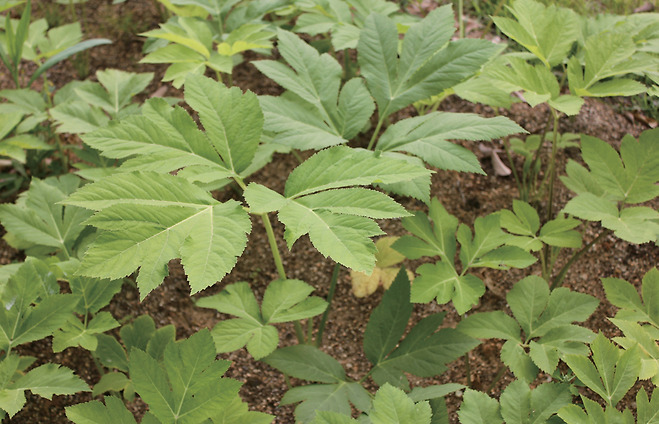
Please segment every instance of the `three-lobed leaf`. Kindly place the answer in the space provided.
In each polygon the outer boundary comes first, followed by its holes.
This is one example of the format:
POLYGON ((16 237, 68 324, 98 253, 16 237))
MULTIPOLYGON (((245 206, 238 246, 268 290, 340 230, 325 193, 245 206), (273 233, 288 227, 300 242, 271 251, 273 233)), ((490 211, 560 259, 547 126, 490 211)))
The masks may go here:
POLYGON ((218 352, 228 352, 239 349, 246 345, 249 352, 256 359, 260 359, 272 353, 277 347, 279 340, 277 329, 272 324, 309 318, 322 313, 327 306, 326 301, 314 296, 309 296, 314 288, 299 280, 276 280, 269 285, 264 295, 263 302, 260 309, 247 283, 243 282, 232 284, 219 294, 197 300, 197 306, 216 309, 220 312, 234 315, 240 318, 220 321, 211 332, 218 352))

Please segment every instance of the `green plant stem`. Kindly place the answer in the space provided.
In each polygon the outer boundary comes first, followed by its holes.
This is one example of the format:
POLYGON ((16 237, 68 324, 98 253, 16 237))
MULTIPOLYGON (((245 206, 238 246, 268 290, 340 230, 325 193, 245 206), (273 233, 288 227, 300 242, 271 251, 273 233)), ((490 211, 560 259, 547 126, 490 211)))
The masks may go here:
POLYGON ((521 192, 526 191, 519 177, 513 158, 510 148, 507 142, 508 141, 504 141, 503 146, 510 164, 511 169, 518 188, 521 200, 528 201, 528 195, 526 200, 521 192))
POLYGON ((304 162, 304 161, 300 154, 298 150, 292 148, 291 153, 300 164, 304 162))
MULTIPOLYGON (((506 0, 500 0, 495 9, 492 15, 492 17, 494 17, 498 16, 502 8, 507 2, 506 0)), ((490 19, 483 32, 485 34, 489 34, 491 30, 493 23, 493 19, 490 19)))
POLYGON ((370 140, 368 145, 367 150, 371 150, 374 146, 379 132, 384 122, 384 118, 380 117, 379 118, 379 119, 373 134, 370 140))
POLYGON ((565 277, 567 272, 572 265, 592 247, 592 246, 611 233, 612 230, 604 229, 599 235, 587 244, 574 254, 562 268, 552 282, 550 288, 552 290, 561 285, 565 277))
POLYGON ((307 320, 307 332, 306 339, 309 343, 310 342, 313 340, 313 317, 312 317, 307 320))
POLYGON ((466 382, 466 386, 470 389, 472 385, 471 376, 471 370, 469 356, 469 352, 467 352, 464 356, 465 360, 465 364, 466 382))
MULTIPOLYGON (((553 211, 555 176, 555 162, 558 149, 558 114, 555 109, 550 107, 551 112, 554 119, 553 122, 553 127, 552 150, 549 165, 548 175, 547 175, 549 187, 546 222, 550 221, 553 217, 553 211)), ((549 245, 545 244, 543 250, 545 258, 549 258, 549 245)))
POLYGON ((459 34, 459 38, 462 38, 461 39, 465 37, 465 33, 463 17, 464 7, 463 0, 458 0, 458 16, 459 34))
POLYGON ((351 62, 348 49, 344 49, 343 51, 344 67, 344 81, 348 81, 352 76, 351 70, 351 66, 350 62, 351 62))
POLYGON ((551 112, 553 116, 553 133, 551 159, 550 157, 548 181, 549 185, 549 193, 547 211, 547 221, 551 220, 553 216, 554 186, 555 186, 555 163, 558 150, 558 121, 559 117, 558 113, 554 108, 550 108, 551 112))
POLYGON ((542 247, 544 248, 539 251, 539 255, 541 263, 541 268, 542 278, 546 280, 547 281, 549 280, 551 276, 550 277, 549 271, 547 267, 547 262, 545 254, 546 253, 544 249, 545 246, 542 247))
POLYGON ((328 305, 322 316, 315 342, 317 347, 321 347, 324 331, 335 293, 340 269, 340 263, 335 263, 334 269, 332 275, 328 294, 327 299, 328 305))
POLYGON ((294 322, 294 327, 297 339, 299 344, 305 344, 306 342, 305 335, 301 324, 299 320, 295 321, 294 322))
POLYGON ((497 373, 485 392, 485 393, 489 393, 495 386, 498 382, 504 375, 507 368, 504 364, 500 364, 498 368, 498 369, 497 373))
POLYGON ((265 214, 260 214, 263 223, 266 230, 267 235, 273 257, 280 279, 287 279, 286 275, 278 248, 276 242, 276 240, 273 229, 268 216, 266 212, 265 214))

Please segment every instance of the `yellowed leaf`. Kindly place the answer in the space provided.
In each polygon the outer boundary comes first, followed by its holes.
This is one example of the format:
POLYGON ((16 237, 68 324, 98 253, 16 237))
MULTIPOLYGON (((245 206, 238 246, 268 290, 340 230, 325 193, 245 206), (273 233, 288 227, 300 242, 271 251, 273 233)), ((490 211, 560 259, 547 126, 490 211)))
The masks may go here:
POLYGON ((376 267, 371 275, 366 274, 362 272, 351 270, 352 288, 354 296, 359 298, 367 296, 375 292, 380 284, 380 276, 381 270, 376 267))

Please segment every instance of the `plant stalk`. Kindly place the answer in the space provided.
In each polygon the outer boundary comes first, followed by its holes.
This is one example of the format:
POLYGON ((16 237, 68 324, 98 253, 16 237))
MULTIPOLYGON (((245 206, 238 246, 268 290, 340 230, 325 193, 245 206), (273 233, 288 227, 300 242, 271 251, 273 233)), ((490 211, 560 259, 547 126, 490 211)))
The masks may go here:
POLYGON ((556 277, 551 284, 550 289, 552 290, 561 285, 565 277, 567 272, 572 265, 592 247, 592 246, 611 233, 612 230, 604 229, 598 236, 574 254, 569 260, 561 269, 556 277))
POLYGON ((328 305, 322 316, 315 342, 317 347, 321 347, 324 331, 335 293, 337 285, 338 277, 340 269, 340 264, 336 263, 332 274, 329 291, 327 297, 328 305))
POLYGON ((459 38, 461 39, 465 37, 465 33, 463 17, 464 7, 463 0, 458 0, 458 18, 459 34, 459 38))
POLYGON ((375 142, 377 138, 379 132, 384 122, 384 118, 379 118, 379 119, 373 134, 370 140, 368 145, 367 150, 372 150, 376 143, 375 142))
POLYGON ((287 279, 286 275, 281 258, 278 247, 277 247, 275 235, 267 213, 262 213, 264 214, 260 214, 263 223, 266 230, 267 235, 273 257, 280 279, 287 279))

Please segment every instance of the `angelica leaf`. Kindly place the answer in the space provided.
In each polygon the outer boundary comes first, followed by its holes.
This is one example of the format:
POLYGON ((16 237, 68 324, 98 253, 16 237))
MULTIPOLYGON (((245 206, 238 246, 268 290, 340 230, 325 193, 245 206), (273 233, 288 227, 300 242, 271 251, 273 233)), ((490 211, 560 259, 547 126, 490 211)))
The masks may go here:
POLYGON ((461 423, 466 424, 499 424, 503 422, 500 412, 499 403, 494 399, 490 398, 487 394, 473 390, 467 389, 464 393, 463 401, 458 412, 458 415, 461 423))
POLYGON ((483 118, 477 115, 434 112, 426 115, 402 120, 393 125, 389 126, 380 138, 376 146, 376 150, 406 152, 418 156, 431 165, 438 168, 468 172, 483 173, 479 162, 475 155, 463 147, 448 141, 452 139, 487 140, 525 131, 520 127, 504 117, 490 118, 483 118))
POLYGON ((246 235, 250 230, 251 226, 248 216, 236 201, 221 203, 213 199, 209 193, 177 176, 147 172, 113 175, 81 189, 68 198, 66 203, 98 211, 87 223, 104 231, 87 251, 78 272, 83 275, 114 279, 124 277, 140 266, 140 270, 137 280, 142 298, 159 285, 167 274, 167 262, 180 256, 193 293, 207 287, 220 279, 233 268, 246 243, 246 235))
POLYGON ((309 318, 319 314, 325 310, 327 303, 318 297, 309 296, 314 288, 299 280, 276 280, 269 285, 264 295, 262 307, 260 309, 247 283, 243 282, 232 284, 219 294, 197 300, 197 306, 216 309, 220 312, 235 315, 238 319, 220 321, 213 329, 212 333, 218 352, 228 352, 239 349, 246 345, 249 352, 256 359, 264 358, 275 350, 279 341, 278 332, 271 324, 309 318))
POLYGON ((406 211, 387 196, 354 186, 362 186, 380 182, 391 183, 406 181, 429 174, 429 170, 399 160, 378 156, 373 152, 341 146, 336 146, 319 152, 305 161, 290 174, 285 186, 284 196, 277 195, 272 191, 253 184, 246 188, 245 197, 255 211, 265 211, 278 210, 278 218, 286 226, 285 237, 289 248, 303 235, 308 234, 312 243, 323 254, 355 270, 370 273, 375 265, 375 246, 369 238, 383 233, 373 218, 391 218, 409 215, 406 211))
POLYGON ((74 405, 66 407, 66 417, 77 424, 113 424, 117 423, 128 424, 137 424, 132 414, 118 397, 112 396, 106 396, 104 404, 99 401, 93 401, 74 405))
POLYGON ((568 175, 562 178, 566 185, 577 192, 577 196, 568 202, 563 211, 583 219, 601 221, 604 227, 613 230, 617 237, 636 243, 642 243, 656 240, 659 235, 659 213, 651 208, 642 206, 628 208, 627 205, 644 202, 653 199, 659 195, 659 189, 657 185, 659 178, 656 142, 657 130, 649 130, 641 134, 638 142, 631 136, 624 137, 620 149, 620 155, 608 144, 594 137, 582 136, 582 154, 590 170, 574 165, 567 167, 568 175), (578 181, 583 181, 586 176, 585 181, 598 180, 596 189, 591 183, 585 184, 578 181))
POLYGON ((592 362, 587 356, 573 355, 568 355, 564 358, 566 363, 580 380, 605 400, 607 404, 613 407, 617 404, 637 380, 641 365, 640 359, 635 347, 624 352, 619 349, 604 336, 600 332, 591 345, 592 355, 592 362))
MULTIPOLYGON (((66 395, 89 390, 88 385, 78 377, 74 375, 72 370, 54 363, 47 363, 31 370, 15 380, 5 381, 0 392, 0 408, 7 412, 11 418, 25 405, 25 390, 30 390, 33 394, 50 399, 55 395, 66 395)), ((4 375, 12 376, 17 370, 18 356, 12 355, 0 362, 0 370, 10 373, 4 375), (11 361, 15 363, 10 365, 11 361)))
POLYGON ((549 68, 553 67, 561 63, 568 54, 579 33, 579 25, 576 14, 572 10, 551 5, 547 7, 540 3, 532 0, 516 0, 509 9, 517 20, 498 16, 493 17, 494 22, 502 32, 523 46, 536 56, 549 68), (555 37, 559 30, 562 37, 555 37))
POLYGON ((445 364, 452 361, 477 345, 477 341, 463 335, 452 329, 437 330, 443 319, 444 314, 435 314, 425 318, 412 328, 405 338, 401 339, 412 312, 412 305, 410 301, 410 284, 406 273, 401 270, 384 296, 381 303, 372 313, 364 335, 364 351, 367 357, 374 365, 373 378, 379 384, 389 383, 398 387, 406 388, 405 371, 418 376, 428 377, 440 374, 446 369, 445 364))
POLYGON ((168 344, 165 350, 163 367, 151 356, 139 349, 133 349, 130 354, 130 375, 136 391, 149 406, 150 411, 162 422, 174 422, 178 420, 188 420, 192 422, 201 422, 220 412, 229 405, 237 395, 240 382, 222 377, 230 365, 229 361, 215 360, 216 353, 210 333, 206 330, 201 330, 185 340, 168 344))
POLYGON ((68 255, 73 254, 73 247, 79 236, 85 227, 82 223, 91 215, 87 210, 74 206, 63 206, 60 202, 77 189, 81 180, 73 175, 66 175, 58 178, 51 177, 44 180, 33 179, 29 189, 21 195, 16 203, 0 205, 0 221, 16 242, 20 242, 21 248, 40 248, 42 253, 64 252, 68 255))
POLYGON ((369 411, 368 416, 373 424, 391 424, 411 422, 422 424, 431 424, 432 411, 430 405, 427 401, 423 401, 416 403, 409 398, 403 391, 388 384, 384 384, 376 393, 373 403, 373 408, 369 411))
POLYGON ((369 89, 376 101, 381 119, 416 101, 425 99, 459 83, 477 71, 499 48, 494 44, 483 40, 463 39, 451 42, 453 16, 450 7, 446 6, 434 10, 423 20, 410 26, 402 43, 400 59, 398 56, 398 33, 394 21, 387 17, 376 13, 372 14, 366 19, 357 48, 360 67, 369 89))
POLYGON ((374 105, 361 79, 353 78, 341 88, 341 66, 328 54, 319 54, 317 50, 292 33, 280 29, 278 33, 278 48, 283 57, 292 69, 281 63, 269 60, 255 62, 255 66, 263 73, 289 91, 284 96, 260 98, 266 121, 266 129, 275 133, 274 142, 283 144, 300 149, 319 149, 337 144, 342 144, 354 137, 364 128, 374 109, 374 105))
POLYGON ((568 78, 570 90, 578 96, 591 96, 634 95, 646 91, 645 85, 629 79, 617 79, 600 82, 608 78, 626 74, 647 71, 655 69, 651 59, 641 60, 632 58, 637 49, 630 33, 603 31, 588 38, 585 43, 585 65, 583 69, 575 56, 568 62, 568 78))

